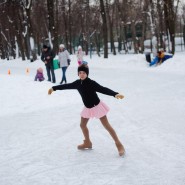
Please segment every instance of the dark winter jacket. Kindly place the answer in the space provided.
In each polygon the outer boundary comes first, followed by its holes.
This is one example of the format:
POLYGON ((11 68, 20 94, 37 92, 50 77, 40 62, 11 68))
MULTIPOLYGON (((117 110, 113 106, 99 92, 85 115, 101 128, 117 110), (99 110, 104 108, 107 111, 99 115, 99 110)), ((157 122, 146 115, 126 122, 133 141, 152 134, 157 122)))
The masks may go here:
POLYGON ((54 91, 59 90, 73 89, 77 89, 81 96, 84 104, 87 108, 91 108, 99 104, 100 100, 96 92, 97 92, 108 95, 113 96, 114 96, 118 93, 111 90, 111 89, 104 87, 100 85, 96 82, 87 77, 85 80, 80 80, 80 79, 68 84, 66 84, 55 86, 52 87, 54 91))
POLYGON ((53 60, 55 56, 54 52, 52 51, 50 47, 48 47, 47 51, 42 50, 44 51, 42 51, 41 59, 44 63, 45 61, 48 63, 44 64, 49 67, 49 66, 53 66, 53 60), (51 59, 47 59, 48 55, 50 58, 51 59))

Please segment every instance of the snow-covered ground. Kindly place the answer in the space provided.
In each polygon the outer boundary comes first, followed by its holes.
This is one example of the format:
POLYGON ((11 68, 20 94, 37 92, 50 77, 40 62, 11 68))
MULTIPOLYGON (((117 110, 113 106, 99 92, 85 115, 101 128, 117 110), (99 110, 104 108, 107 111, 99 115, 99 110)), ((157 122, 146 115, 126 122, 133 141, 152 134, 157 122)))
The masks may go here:
MULTIPOLYGON (((0 103, 1 107, 0 114, 0 185, 124 185, 185 185, 185 179, 185 64, 184 60, 185 54, 180 52, 160 66, 149 68, 144 55, 123 55, 111 56, 107 59, 93 55, 91 60, 87 55, 86 59, 89 63, 90 71, 89 77, 95 80, 102 85, 108 87, 125 95, 125 99, 119 100, 109 96, 99 94, 99 96, 111 109, 108 115, 109 121, 117 133, 124 145, 126 150, 126 157, 119 157, 117 150, 110 136, 101 124, 99 120, 94 119, 90 120, 89 125, 90 133, 93 144, 93 150, 81 151, 77 150, 76 146, 82 142, 83 138, 79 125, 80 119, 80 113, 83 107, 80 95, 74 90, 56 91, 50 96, 46 93, 53 84, 46 81, 42 82, 35 82, 34 79, 37 67, 43 67, 46 79, 47 78, 45 68, 42 62, 38 61, 31 63, 27 61, 16 60, 6 61, 0 60, 0 103), (25 73, 28 68, 30 73, 25 73), (7 75, 9 68, 11 73, 7 75)), ((71 82, 77 79, 77 66, 76 57, 72 55, 72 62, 67 72, 67 81, 71 82)), ((57 86, 61 79, 61 69, 54 71, 56 72, 57 86)))

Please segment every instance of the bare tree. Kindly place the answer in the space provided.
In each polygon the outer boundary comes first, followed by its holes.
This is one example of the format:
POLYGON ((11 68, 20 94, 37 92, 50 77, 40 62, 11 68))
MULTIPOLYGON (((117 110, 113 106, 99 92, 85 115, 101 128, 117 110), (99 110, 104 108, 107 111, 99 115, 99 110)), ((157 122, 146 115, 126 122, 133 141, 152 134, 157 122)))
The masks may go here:
POLYGON ((104 46, 104 58, 108 58, 108 40, 107 25, 107 21, 105 9, 104 2, 103 0, 100 0, 100 7, 103 24, 102 26, 103 28, 103 32, 104 46))
POLYGON ((104 50, 104 58, 108 58, 108 41, 110 41, 113 54, 116 54, 115 41, 118 41, 118 51, 121 51, 123 46, 126 54, 133 45, 135 54, 136 53, 144 51, 144 41, 150 38, 153 44, 153 37, 156 37, 158 42, 156 45, 160 48, 165 48, 165 43, 164 38, 168 35, 170 46, 170 50, 173 54, 175 51, 175 37, 178 20, 177 19, 178 5, 181 0, 113 0, 94 0, 92 5, 90 0, 36 0, 4 0, 0 5, 0 53, 1 57, 6 58, 21 56, 23 60, 29 59, 32 55, 35 61, 36 57, 36 53, 40 55, 42 44, 49 42, 56 52, 60 43, 64 43, 71 54, 79 44, 81 45, 88 55, 89 49, 94 48, 99 56, 102 47, 104 50), (138 37, 138 28, 142 30, 142 34, 138 37))
POLYGON ((185 48, 185 3, 182 8, 183 12, 182 17, 184 25, 183 26, 183 34, 184 46, 185 48))
POLYGON ((111 20, 110 12, 108 0, 106 0, 106 9, 108 21, 110 37, 111 49, 111 53, 113 50, 113 54, 116 55, 116 52, 114 42, 113 27, 113 20, 111 20))
POLYGON ((164 0, 164 13, 166 26, 166 30, 167 34, 170 38, 171 46, 171 48, 169 48, 170 51, 173 55, 175 52, 175 35, 176 17, 179 1, 179 0, 177 1, 177 5, 175 10, 174 4, 174 0, 164 0))
POLYGON ((48 32, 49 38, 49 39, 51 47, 53 47, 53 49, 56 53, 58 47, 57 36, 57 32, 55 31, 56 29, 54 11, 55 10, 54 7, 54 1, 52 0, 47 0, 48 17, 48 26, 49 34, 48 32))

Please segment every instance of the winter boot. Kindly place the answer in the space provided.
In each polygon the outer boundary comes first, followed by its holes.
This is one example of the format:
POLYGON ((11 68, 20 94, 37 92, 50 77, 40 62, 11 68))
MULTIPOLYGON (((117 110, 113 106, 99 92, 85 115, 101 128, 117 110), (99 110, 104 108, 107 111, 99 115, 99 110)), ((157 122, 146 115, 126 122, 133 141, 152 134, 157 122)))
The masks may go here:
POLYGON ((91 141, 84 140, 84 143, 80 145, 78 145, 78 149, 91 149, 92 148, 92 144, 91 141))
POLYGON ((123 146, 120 142, 116 143, 115 143, 118 150, 120 156, 123 156, 125 154, 125 150, 123 146))

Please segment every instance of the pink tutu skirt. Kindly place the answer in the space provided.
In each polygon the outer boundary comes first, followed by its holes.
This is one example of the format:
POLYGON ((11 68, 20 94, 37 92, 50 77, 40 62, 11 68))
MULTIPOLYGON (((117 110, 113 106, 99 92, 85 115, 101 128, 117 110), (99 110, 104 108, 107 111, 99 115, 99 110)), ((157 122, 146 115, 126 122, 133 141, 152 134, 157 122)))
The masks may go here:
POLYGON ((100 102, 97 106, 96 106, 92 108, 86 108, 85 106, 81 113, 81 117, 86 118, 94 118, 94 117, 99 119, 100 118, 106 115, 109 110, 109 108, 106 104, 101 101, 100 102))

